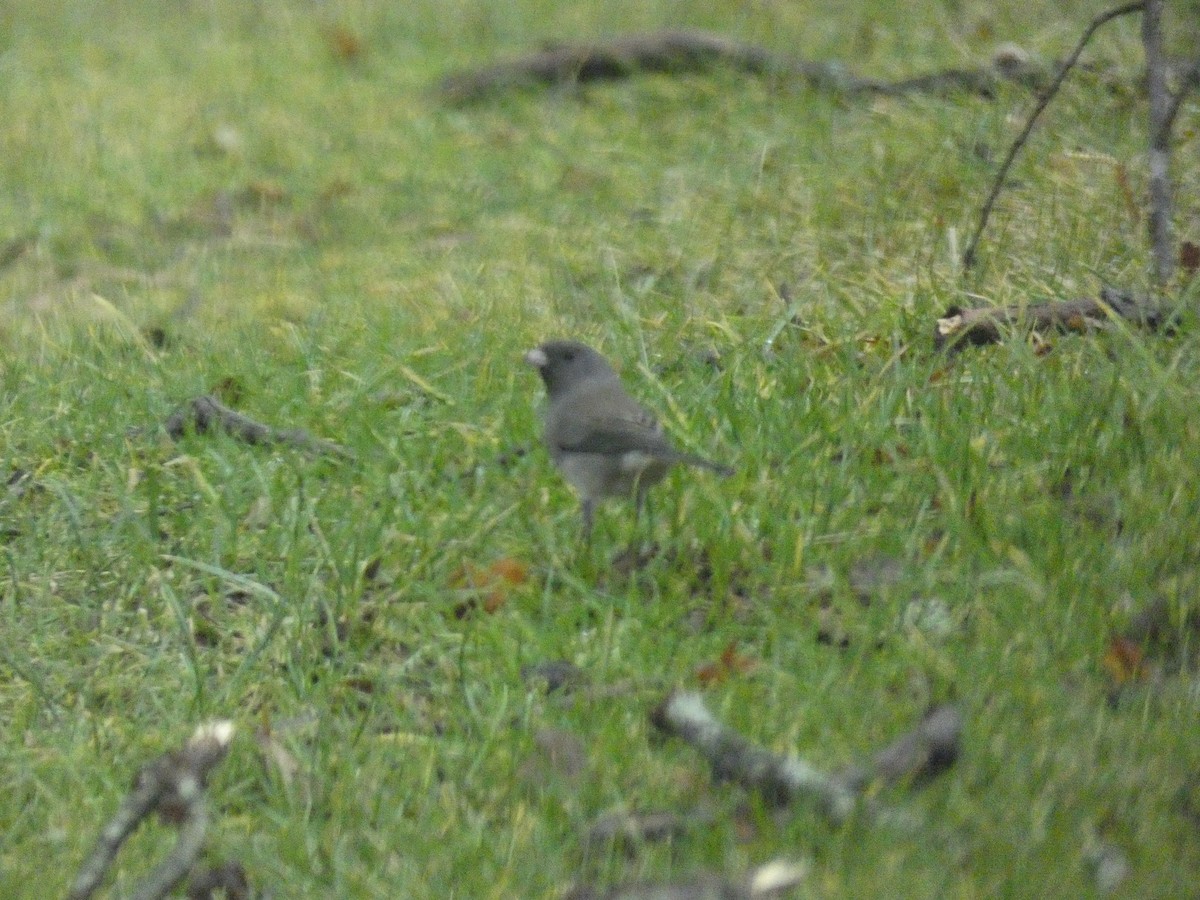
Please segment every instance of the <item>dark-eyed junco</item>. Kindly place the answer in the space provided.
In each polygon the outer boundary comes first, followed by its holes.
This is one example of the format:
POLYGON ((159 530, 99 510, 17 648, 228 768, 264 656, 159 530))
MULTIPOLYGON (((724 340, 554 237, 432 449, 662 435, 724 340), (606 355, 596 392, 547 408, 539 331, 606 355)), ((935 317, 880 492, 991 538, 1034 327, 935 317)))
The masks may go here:
POLYGON ((724 476, 733 473, 730 468, 673 448, 654 416, 626 393, 616 372, 598 352, 577 341, 555 340, 544 343, 525 354, 525 361, 538 370, 548 392, 544 440, 554 464, 581 497, 584 539, 590 535, 596 503, 607 497, 633 495, 639 514, 648 489, 663 478, 671 466, 678 463, 710 469, 724 476))

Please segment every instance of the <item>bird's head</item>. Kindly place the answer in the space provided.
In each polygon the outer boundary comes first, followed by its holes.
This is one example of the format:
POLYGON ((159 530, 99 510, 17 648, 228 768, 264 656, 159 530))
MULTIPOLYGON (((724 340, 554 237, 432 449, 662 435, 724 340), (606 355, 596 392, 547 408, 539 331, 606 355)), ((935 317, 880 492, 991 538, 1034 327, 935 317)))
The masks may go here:
POLYGON ((554 396, 570 389, 584 380, 616 378, 616 373, 605 359, 596 351, 581 342, 569 340, 550 340, 525 353, 525 362, 537 369, 543 380, 549 395, 554 396))

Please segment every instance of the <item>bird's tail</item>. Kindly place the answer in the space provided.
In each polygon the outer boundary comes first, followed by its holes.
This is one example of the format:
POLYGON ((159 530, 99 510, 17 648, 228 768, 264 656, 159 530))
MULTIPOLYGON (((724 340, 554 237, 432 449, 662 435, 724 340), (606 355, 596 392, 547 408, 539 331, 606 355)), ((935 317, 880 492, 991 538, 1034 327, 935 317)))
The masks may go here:
POLYGON ((710 470, 722 477, 728 477, 735 473, 734 468, 726 465, 720 464, 694 454, 679 454, 679 462, 686 465, 703 468, 710 470))

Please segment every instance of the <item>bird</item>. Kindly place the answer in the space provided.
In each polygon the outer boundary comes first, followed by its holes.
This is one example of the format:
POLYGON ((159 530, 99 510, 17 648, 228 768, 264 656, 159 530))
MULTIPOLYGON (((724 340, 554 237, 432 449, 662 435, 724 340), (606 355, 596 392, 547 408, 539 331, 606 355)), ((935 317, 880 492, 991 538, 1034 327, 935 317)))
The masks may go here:
POLYGON ((525 354, 524 361, 539 372, 547 393, 543 440, 554 465, 581 498, 584 541, 590 539, 597 503, 609 497, 634 497, 635 515, 639 517, 648 489, 663 479, 671 467, 677 464, 707 469, 724 477, 733 474, 733 469, 700 456, 675 449, 655 416, 627 393, 616 371, 600 353, 578 340, 547 340, 525 354))

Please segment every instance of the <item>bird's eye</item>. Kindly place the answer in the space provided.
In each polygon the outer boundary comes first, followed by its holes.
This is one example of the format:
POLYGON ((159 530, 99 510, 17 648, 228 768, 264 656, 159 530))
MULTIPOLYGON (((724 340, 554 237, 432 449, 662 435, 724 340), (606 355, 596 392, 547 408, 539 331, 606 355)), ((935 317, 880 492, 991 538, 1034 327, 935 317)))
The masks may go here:
POLYGON ((566 351, 564 354, 564 359, 569 362, 575 358, 575 351, 566 351))

